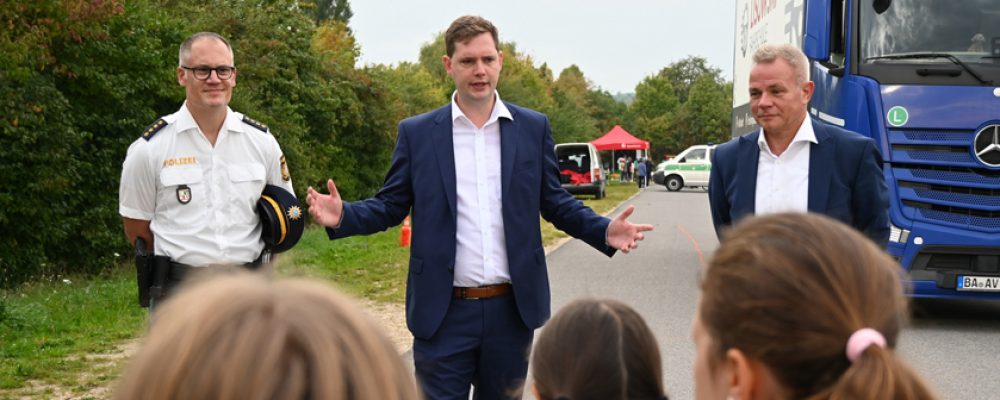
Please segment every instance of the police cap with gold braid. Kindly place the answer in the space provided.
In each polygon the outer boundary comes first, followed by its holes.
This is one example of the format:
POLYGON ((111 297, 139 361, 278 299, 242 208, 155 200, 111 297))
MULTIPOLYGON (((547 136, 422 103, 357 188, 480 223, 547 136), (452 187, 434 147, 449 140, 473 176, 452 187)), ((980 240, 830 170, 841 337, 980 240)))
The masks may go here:
POLYGON ((265 244, 265 248, 274 253, 280 253, 288 250, 296 244, 302 235, 304 227, 304 216, 298 200, 293 194, 278 186, 266 185, 256 206, 262 225, 262 239, 265 244))

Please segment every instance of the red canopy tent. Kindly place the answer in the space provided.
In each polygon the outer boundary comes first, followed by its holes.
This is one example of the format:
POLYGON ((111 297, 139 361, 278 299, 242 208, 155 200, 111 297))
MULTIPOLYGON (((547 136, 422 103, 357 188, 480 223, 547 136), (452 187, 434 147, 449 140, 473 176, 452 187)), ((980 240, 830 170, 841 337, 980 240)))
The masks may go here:
POLYGON ((601 137, 590 142, 599 150, 647 150, 650 146, 649 142, 637 138, 633 136, 621 127, 616 124, 611 130, 601 137))
POLYGON ((648 150, 650 146, 649 142, 637 138, 633 136, 625 130, 620 125, 615 125, 611 130, 601 137, 591 142, 599 151, 612 150, 612 155, 611 170, 616 170, 618 165, 615 161, 614 152, 617 150, 648 150))

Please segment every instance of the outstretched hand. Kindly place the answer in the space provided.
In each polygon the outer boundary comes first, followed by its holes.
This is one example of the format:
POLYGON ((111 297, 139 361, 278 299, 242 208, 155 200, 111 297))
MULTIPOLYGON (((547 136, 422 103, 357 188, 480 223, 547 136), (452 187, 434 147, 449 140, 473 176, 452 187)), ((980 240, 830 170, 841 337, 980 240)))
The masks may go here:
POLYGON ((635 206, 631 205, 625 209, 622 213, 613 219, 608 228, 607 239, 609 245, 625 253, 638 247, 638 242, 644 239, 643 232, 653 230, 653 226, 648 224, 633 224, 627 221, 628 217, 634 212, 635 206))
POLYGON ((308 211, 313 220, 322 225, 328 227, 337 227, 341 222, 343 214, 343 202, 332 179, 328 179, 327 187, 330 194, 326 195, 320 193, 310 186, 307 190, 307 194, 306 201, 308 205, 308 211))

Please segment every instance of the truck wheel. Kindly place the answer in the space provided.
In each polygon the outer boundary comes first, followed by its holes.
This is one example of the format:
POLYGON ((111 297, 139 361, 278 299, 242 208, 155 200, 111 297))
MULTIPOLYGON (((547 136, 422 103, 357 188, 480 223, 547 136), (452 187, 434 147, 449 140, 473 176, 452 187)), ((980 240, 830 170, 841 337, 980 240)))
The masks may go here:
POLYGON ((665 183, 664 184, 669 191, 678 191, 683 188, 683 182, 680 177, 675 175, 671 175, 665 179, 665 183))

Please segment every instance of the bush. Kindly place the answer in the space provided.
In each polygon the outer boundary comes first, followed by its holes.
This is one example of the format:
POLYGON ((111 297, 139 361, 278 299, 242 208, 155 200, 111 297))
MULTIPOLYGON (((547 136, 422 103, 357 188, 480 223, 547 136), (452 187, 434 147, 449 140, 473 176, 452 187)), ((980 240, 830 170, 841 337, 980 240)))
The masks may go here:
POLYGON ((121 164, 128 144, 161 112, 176 105, 179 97, 166 90, 170 81, 157 72, 171 66, 166 50, 183 38, 178 24, 163 23, 164 14, 139 2, 129 13, 118 2, 43 1, 14 5, 5 2, 0 17, 5 26, 16 27, 3 38, 4 77, 0 80, 0 109, 7 118, 2 121, 4 143, 0 152, 5 192, 0 195, 0 234, 4 238, 0 243, 0 286, 9 287, 33 276, 70 272, 95 272, 113 264, 116 257, 126 251, 117 210, 117 190, 121 164))

